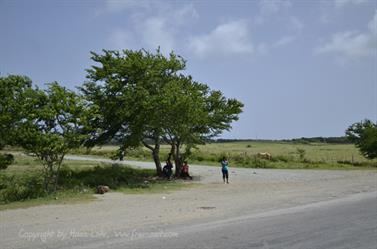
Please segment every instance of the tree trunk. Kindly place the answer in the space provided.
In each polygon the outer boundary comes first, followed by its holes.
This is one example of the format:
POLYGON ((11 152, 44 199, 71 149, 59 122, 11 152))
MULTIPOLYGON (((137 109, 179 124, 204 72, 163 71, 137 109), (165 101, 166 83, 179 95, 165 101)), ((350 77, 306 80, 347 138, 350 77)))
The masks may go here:
POLYGON ((61 165, 63 161, 65 154, 61 155, 61 156, 58 162, 57 163, 57 168, 55 174, 54 184, 54 188, 53 191, 56 192, 57 190, 59 178, 60 171, 61 165))
POLYGON ((178 142, 174 143, 175 151, 174 157, 175 165, 175 175, 176 177, 180 177, 181 173, 182 166, 182 162, 180 152, 180 144, 181 143, 178 142))
POLYGON ((54 173, 53 172, 53 162, 48 159, 47 159, 45 163, 46 163, 46 169, 44 179, 45 177, 45 189, 46 193, 51 194, 51 184, 53 180, 54 173))
POLYGON ((153 159, 155 163, 156 168, 156 172, 158 176, 162 176, 162 170, 161 163, 159 155, 159 145, 158 148, 153 149, 152 152, 153 159))
POLYGON ((151 150, 153 160, 154 160, 155 165, 156 169, 156 173, 158 176, 162 176, 162 170, 160 158, 159 156, 160 146, 158 143, 153 147, 145 142, 143 140, 143 145, 149 149, 151 150))

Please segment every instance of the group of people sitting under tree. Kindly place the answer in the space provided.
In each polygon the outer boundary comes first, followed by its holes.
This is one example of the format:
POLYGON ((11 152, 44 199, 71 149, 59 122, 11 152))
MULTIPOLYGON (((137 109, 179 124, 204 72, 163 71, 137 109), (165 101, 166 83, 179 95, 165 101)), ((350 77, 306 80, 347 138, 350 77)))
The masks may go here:
MULTIPOLYGON (((171 153, 169 153, 165 166, 163 168, 163 174, 165 178, 170 179, 171 179, 173 172, 173 165, 171 161, 171 153)), ((184 161, 183 165, 182 166, 180 177, 187 179, 188 178, 192 180, 192 178, 189 173, 189 167, 187 161, 184 161)))
MULTIPOLYGON (((171 161, 171 154, 170 152, 166 161, 166 165, 163 167, 163 171, 162 171, 165 178, 170 179, 171 179, 173 172, 173 165, 171 161)), ((229 183, 229 175, 228 171, 229 163, 227 159, 227 157, 223 157, 223 158, 220 163, 221 165, 221 169, 224 183, 229 183)), ((187 161, 184 161, 183 165, 182 166, 180 177, 186 179, 188 178, 192 180, 192 178, 189 173, 189 167, 187 161)))

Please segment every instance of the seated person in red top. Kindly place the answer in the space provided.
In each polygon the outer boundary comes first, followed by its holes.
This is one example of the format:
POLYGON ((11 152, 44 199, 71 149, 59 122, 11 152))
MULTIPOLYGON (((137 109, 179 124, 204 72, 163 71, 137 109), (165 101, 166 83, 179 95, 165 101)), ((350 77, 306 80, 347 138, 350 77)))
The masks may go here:
POLYGON ((181 176, 183 178, 188 178, 192 180, 192 178, 189 174, 189 167, 187 161, 184 161, 184 163, 182 167, 181 176))

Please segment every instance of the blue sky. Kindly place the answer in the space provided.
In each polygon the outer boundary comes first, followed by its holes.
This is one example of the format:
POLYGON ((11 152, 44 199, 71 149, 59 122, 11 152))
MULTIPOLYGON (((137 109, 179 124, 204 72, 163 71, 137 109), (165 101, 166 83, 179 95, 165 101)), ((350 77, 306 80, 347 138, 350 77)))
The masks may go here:
POLYGON ((365 118, 377 121, 377 0, 331 0, 325 1, 303 0, 272 0, 248 1, 244 0, 158 1, 77 0, 45 1, 22 1, 0 0, 0 75, 17 74, 27 75, 39 86, 54 80, 72 89, 85 82, 85 70, 91 66, 89 51, 99 52, 103 49, 142 49, 155 50, 159 45, 164 53, 173 50, 187 60, 187 71, 195 80, 208 84, 211 88, 221 90, 225 96, 237 98, 245 104, 244 111, 230 132, 223 134, 224 138, 244 138, 275 139, 320 136, 341 136, 349 125, 365 118))

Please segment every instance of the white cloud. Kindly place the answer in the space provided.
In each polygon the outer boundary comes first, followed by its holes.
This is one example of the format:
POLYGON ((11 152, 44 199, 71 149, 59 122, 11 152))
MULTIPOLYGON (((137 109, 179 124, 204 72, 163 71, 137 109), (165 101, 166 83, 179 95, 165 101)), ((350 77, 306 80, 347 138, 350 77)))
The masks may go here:
POLYGON ((375 46, 373 46, 373 42, 370 36, 366 34, 355 32, 349 31, 338 33, 334 34, 330 43, 328 43, 321 47, 317 49, 317 53, 337 53, 351 58, 354 57, 361 57, 371 55, 375 48, 375 46))
MULTIPOLYGON (((258 2, 259 10, 254 20, 257 28, 262 28, 268 23, 278 26, 281 31, 287 35, 280 38, 279 37, 275 38, 275 42, 271 42, 268 44, 264 43, 263 49, 257 49, 257 51, 267 51, 272 48, 276 48, 281 47, 290 43, 294 41, 300 34, 304 28, 304 24, 296 17, 292 15, 290 10, 293 5, 290 0, 262 0, 258 2)), ((267 52, 263 52, 264 55, 267 52)))
POLYGON ((377 50, 377 10, 376 10, 373 18, 368 24, 368 28, 366 32, 352 31, 347 31, 333 34, 331 41, 317 48, 316 52, 320 54, 327 53, 332 53, 342 57, 346 59, 356 59, 364 57, 372 56, 376 56, 377 50))
POLYGON ((280 11, 284 9, 290 8, 292 5, 290 1, 291 0, 262 0, 258 2, 259 8, 259 12, 257 16, 256 17, 255 22, 258 24, 262 24, 271 16, 276 14, 280 11))
POLYGON ((269 15, 277 13, 277 12, 283 8, 291 7, 292 5, 290 1, 291 0, 262 0, 259 2, 260 12, 263 15, 269 15))
POLYGON ((375 13, 373 18, 368 24, 368 28, 372 34, 377 35, 377 10, 376 8, 375 13))
POLYGON ((128 8, 142 7, 144 8, 133 9, 133 12, 129 19, 129 27, 118 27, 114 29, 113 33, 110 37, 110 43, 118 48, 120 44, 131 44, 131 43, 140 48, 155 49, 160 46, 162 53, 168 53, 172 50, 176 50, 179 43, 178 44, 179 35, 183 33, 184 28, 194 20, 198 18, 198 14, 193 4, 188 4, 181 6, 178 8, 171 5, 158 2, 148 2, 152 4, 147 7, 139 4, 146 3, 147 2, 132 1, 128 4, 117 6, 120 9, 124 10, 128 8), (135 44, 137 40, 139 42, 135 44))
POLYGON ((369 0, 334 0, 334 4, 336 8, 340 8, 345 6, 349 4, 353 4, 356 5, 364 3, 368 1, 369 0))
POLYGON ((273 44, 273 48, 274 46, 275 48, 284 46, 293 42, 296 38, 295 36, 285 36, 283 37, 273 44))
POLYGON ((148 47, 152 48, 156 48, 160 46, 162 51, 168 52, 174 49, 175 42, 174 33, 169 27, 166 22, 168 21, 162 17, 152 17, 145 20, 141 25, 141 29, 142 29, 141 33, 143 42, 148 45, 148 47))
POLYGON ((243 20, 236 21, 231 21, 227 23, 219 25, 213 30, 207 34, 202 35, 194 37, 190 40, 189 46, 197 55, 202 56, 210 54, 221 54, 225 55, 232 54, 252 54, 254 51, 254 46, 251 41, 250 34, 250 29, 247 21, 243 20))
MULTIPOLYGON (((188 5, 184 5, 182 8, 174 10, 171 10, 172 16, 167 18, 172 19, 172 24, 179 25, 184 25, 187 21, 187 20, 200 18, 199 17, 199 15, 196 10, 193 4, 186 4, 188 5)), ((169 16, 168 14, 164 14, 164 16, 169 16)))
POLYGON ((110 37, 110 40, 115 49, 124 49, 129 47, 132 42, 131 40, 131 36, 122 30, 121 30, 118 29, 113 31, 110 37))

